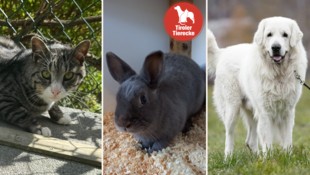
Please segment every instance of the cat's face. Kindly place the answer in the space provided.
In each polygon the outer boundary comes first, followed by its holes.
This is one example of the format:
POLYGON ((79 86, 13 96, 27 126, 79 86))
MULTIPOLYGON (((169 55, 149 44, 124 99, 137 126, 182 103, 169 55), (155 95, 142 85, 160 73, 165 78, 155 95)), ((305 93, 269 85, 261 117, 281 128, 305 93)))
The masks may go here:
POLYGON ((69 48, 59 44, 55 44, 47 47, 41 40, 37 38, 32 38, 32 52, 34 64, 33 69, 32 83, 35 90, 39 97, 43 99, 46 103, 51 104, 54 102, 56 102, 65 97, 73 91, 79 86, 86 74, 84 63, 84 60, 87 53, 90 45, 90 41, 84 41, 74 48, 69 48))

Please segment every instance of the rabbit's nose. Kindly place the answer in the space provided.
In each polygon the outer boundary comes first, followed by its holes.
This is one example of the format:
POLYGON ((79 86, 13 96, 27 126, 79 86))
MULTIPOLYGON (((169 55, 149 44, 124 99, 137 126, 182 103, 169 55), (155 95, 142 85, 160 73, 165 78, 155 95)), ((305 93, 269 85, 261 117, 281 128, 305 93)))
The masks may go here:
POLYGON ((125 127, 124 128, 125 130, 129 128, 130 128, 131 124, 131 122, 123 117, 120 117, 118 121, 119 126, 125 127))
POLYGON ((130 121, 129 121, 125 122, 125 124, 123 126, 125 131, 128 132, 128 128, 129 129, 131 125, 130 121))
POLYGON ((131 124, 131 122, 130 121, 126 121, 124 127, 125 125, 126 130, 128 128, 130 128, 131 124))

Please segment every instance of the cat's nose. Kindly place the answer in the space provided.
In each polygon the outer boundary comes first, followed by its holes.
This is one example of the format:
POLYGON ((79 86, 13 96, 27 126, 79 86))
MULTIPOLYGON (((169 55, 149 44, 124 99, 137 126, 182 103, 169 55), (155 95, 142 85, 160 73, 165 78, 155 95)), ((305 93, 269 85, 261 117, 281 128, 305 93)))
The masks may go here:
POLYGON ((52 93, 55 97, 56 96, 61 93, 61 90, 59 89, 52 89, 52 93))

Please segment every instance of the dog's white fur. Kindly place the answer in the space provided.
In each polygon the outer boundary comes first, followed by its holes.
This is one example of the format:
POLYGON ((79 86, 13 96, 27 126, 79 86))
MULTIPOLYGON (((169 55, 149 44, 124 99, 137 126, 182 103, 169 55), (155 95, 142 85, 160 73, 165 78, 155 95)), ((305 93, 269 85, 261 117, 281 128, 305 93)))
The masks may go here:
POLYGON ((217 45, 215 38, 211 31, 208 31, 208 72, 216 76, 214 88, 214 102, 219 116, 222 120, 225 126, 226 131, 225 152, 226 157, 232 153, 234 144, 234 129, 237 117, 240 113, 243 118, 247 129, 246 145, 254 152, 258 153, 258 139, 263 153, 272 148, 273 141, 277 141, 286 150, 290 150, 292 143, 292 137, 295 114, 295 108, 302 92, 302 86, 294 75, 295 69, 304 81, 305 78, 307 66, 306 53, 301 40, 303 35, 298 25, 294 20, 282 17, 272 17, 261 20, 254 36, 253 44, 240 44, 221 49, 217 45), (273 51, 272 47, 276 45, 281 47, 278 54, 273 51))

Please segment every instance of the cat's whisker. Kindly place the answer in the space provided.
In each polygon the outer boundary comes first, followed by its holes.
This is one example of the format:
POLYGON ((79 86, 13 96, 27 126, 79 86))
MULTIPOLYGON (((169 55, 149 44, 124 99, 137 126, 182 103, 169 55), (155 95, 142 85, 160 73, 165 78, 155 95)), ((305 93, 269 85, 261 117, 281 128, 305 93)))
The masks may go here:
POLYGON ((80 97, 73 94, 71 94, 65 98, 69 99, 72 103, 72 99, 70 98, 74 98, 73 99, 78 101, 81 105, 88 109, 89 109, 89 106, 84 102, 80 99, 80 97))
POLYGON ((77 91, 73 93, 75 94, 73 95, 87 95, 93 92, 85 92, 77 91))
POLYGON ((82 99, 81 96, 83 96, 83 99, 87 99, 91 100, 91 97, 87 95, 89 95, 89 93, 81 92, 73 92, 75 93, 71 93, 70 96, 73 96, 77 98, 82 99))

